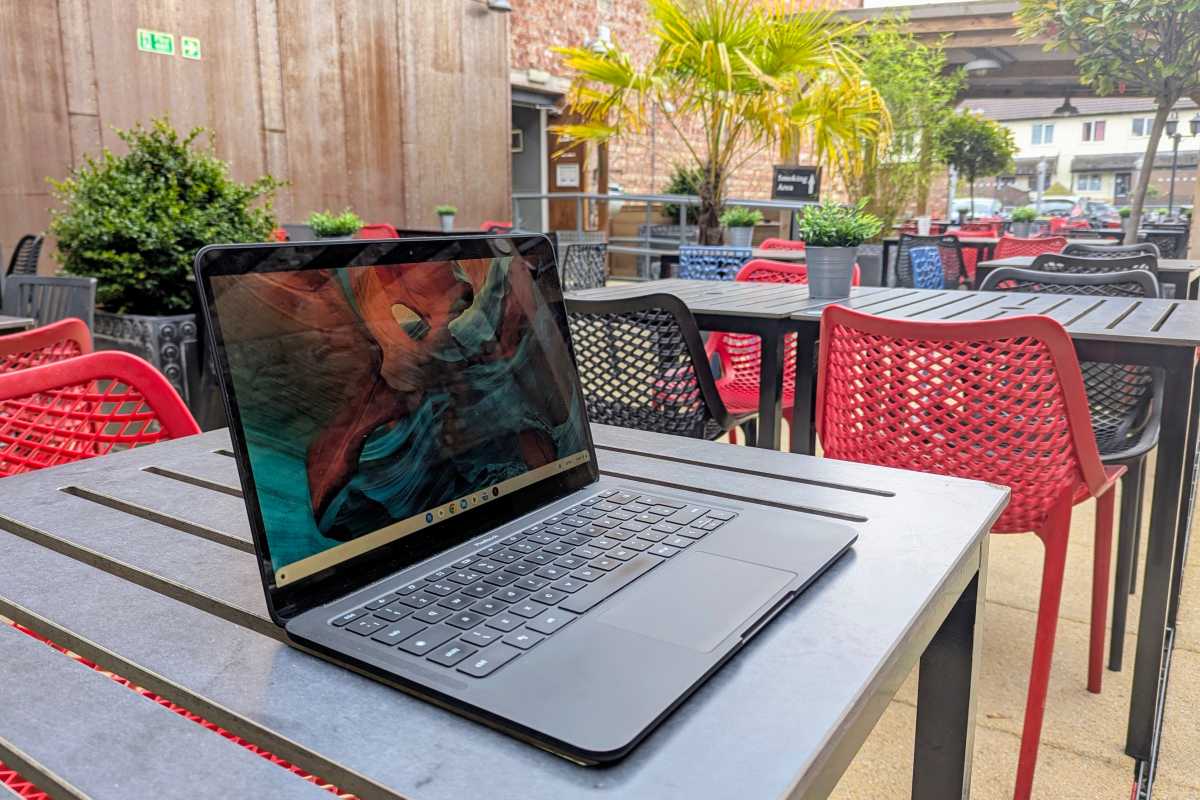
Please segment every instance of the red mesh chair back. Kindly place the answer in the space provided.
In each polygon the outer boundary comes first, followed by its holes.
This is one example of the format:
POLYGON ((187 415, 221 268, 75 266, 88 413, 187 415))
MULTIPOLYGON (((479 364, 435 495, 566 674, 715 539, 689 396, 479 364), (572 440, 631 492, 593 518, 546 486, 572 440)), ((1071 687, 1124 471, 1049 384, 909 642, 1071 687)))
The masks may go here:
POLYGON ((790 240, 778 238, 767 238, 759 245, 760 249, 767 250, 790 250, 801 251, 805 250, 806 246, 805 242, 797 240, 790 240))
POLYGON ((106 351, 0 375, 0 477, 30 471, 201 432, 194 419, 167 379, 146 361, 122 352, 106 351))
POLYGON ((376 223, 364 225, 355 236, 359 239, 380 239, 399 238, 398 230, 392 225, 387 223, 376 223))
POLYGON ((0 336, 0 374, 64 360, 93 352, 92 336, 85 323, 77 318, 67 318, 54 323, 27 331, 0 336))
POLYGON ((1091 429, 1087 398, 1074 348, 1063 327, 1048 317, 1030 315, 996 320, 949 323, 885 319, 830 305, 822 315, 816 423, 827 457, 962 477, 982 477, 1011 487, 1011 501, 993 528, 996 532, 1022 532, 1042 529, 1052 509, 1083 482, 1097 491, 1107 482, 1091 429))
POLYGON ((509 221, 484 220, 481 224, 480 229, 488 233, 507 233, 512 231, 513 227, 513 223, 509 221))
POLYGON ((984 220, 971 221, 963 222, 958 229, 958 233, 968 236, 972 235, 992 237, 1000 235, 998 229, 1001 222, 984 220))
POLYGON ((1032 238, 1023 238, 1006 234, 1001 236, 994 252, 994 258, 999 259, 1017 256, 1035 256, 1045 253, 1059 253, 1067 246, 1067 239, 1059 236, 1051 236, 1032 238))
POLYGON ((269 235, 269 241, 274 242, 285 242, 289 241, 289 238, 287 230, 281 227, 275 227, 269 235))

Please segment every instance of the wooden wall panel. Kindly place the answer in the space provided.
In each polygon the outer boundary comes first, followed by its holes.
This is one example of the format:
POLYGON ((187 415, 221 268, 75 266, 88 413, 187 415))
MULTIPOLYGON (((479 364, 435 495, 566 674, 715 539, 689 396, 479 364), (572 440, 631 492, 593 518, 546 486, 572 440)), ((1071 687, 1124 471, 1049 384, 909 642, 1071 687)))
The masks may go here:
MULTIPOLYGON (((0 140, 6 150, 0 160, 0 242, 3 246, 4 266, 21 234, 45 228, 50 200, 46 176, 63 176, 72 162, 57 9, 54 0, 26 0, 22 2, 0 2, 0 140)), ((43 263, 49 262, 44 250, 43 263)))

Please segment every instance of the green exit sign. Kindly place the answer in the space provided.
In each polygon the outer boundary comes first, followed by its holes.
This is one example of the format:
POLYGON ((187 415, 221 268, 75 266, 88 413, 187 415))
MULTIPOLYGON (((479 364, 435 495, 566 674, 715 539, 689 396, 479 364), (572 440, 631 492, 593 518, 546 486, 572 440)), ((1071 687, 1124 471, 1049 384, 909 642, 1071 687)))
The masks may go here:
POLYGON ((181 56, 188 59, 201 60, 201 43, 198 38, 186 36, 181 36, 180 41, 181 48, 180 49, 181 56))
POLYGON ((138 28, 137 33, 137 44, 140 51, 148 52, 172 56, 175 52, 175 40, 173 34, 138 28))

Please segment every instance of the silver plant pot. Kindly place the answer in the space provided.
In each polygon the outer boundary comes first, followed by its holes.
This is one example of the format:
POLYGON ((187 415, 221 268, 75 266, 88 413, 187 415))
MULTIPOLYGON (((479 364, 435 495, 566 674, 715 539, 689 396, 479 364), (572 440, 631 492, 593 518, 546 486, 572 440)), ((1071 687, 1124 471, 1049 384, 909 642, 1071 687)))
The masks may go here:
POLYGON ((806 261, 809 285, 809 297, 816 299, 834 299, 845 298, 849 296, 854 265, 858 247, 821 247, 809 245, 806 249, 806 261))
POLYGON ((444 214, 439 216, 441 226, 441 230, 448 233, 454 231, 455 215, 449 214, 444 214))
POLYGON ((1033 224, 1032 222, 1022 221, 1013 221, 1010 226, 1010 231, 1013 236, 1024 238, 1030 237, 1033 224))
POLYGON ((752 244, 754 229, 753 227, 727 227, 725 236, 727 244, 732 247, 750 247, 752 244))

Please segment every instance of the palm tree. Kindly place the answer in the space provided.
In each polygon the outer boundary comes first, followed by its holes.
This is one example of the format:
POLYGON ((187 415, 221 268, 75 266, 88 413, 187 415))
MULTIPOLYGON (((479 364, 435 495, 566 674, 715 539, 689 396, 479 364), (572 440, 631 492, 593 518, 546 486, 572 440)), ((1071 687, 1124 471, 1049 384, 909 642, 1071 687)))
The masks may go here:
POLYGON ((651 31, 659 46, 647 65, 639 65, 617 45, 557 48, 574 77, 568 103, 578 122, 556 126, 556 132, 573 140, 603 141, 646 128, 650 109, 656 105, 705 177, 700 187, 700 242, 717 243, 721 239, 719 222, 728 176, 749 161, 777 150, 785 160, 809 148, 821 162, 853 167, 863 139, 886 134, 887 112, 877 92, 862 81, 850 34, 857 26, 837 22, 829 11, 779 0, 650 0, 651 31), (696 143, 683 130, 703 131, 696 143))

